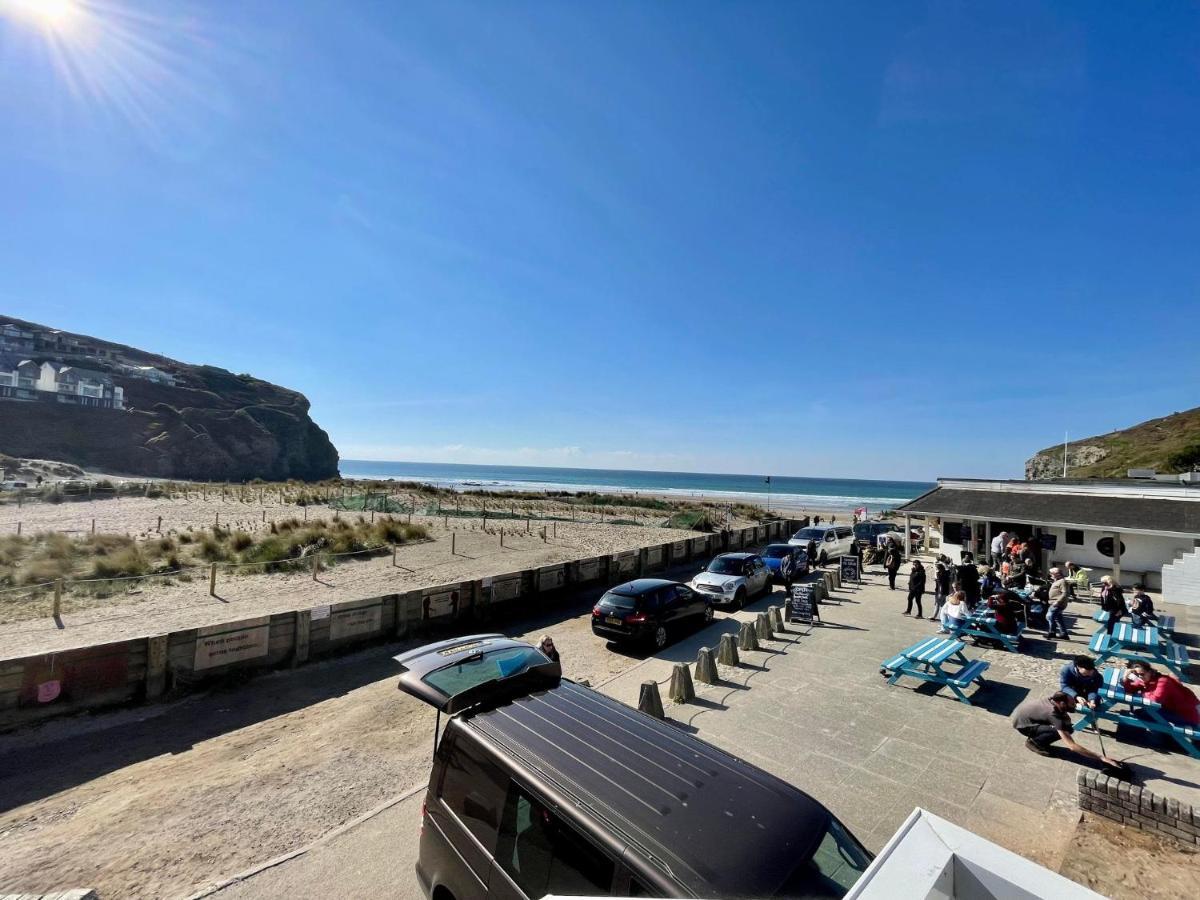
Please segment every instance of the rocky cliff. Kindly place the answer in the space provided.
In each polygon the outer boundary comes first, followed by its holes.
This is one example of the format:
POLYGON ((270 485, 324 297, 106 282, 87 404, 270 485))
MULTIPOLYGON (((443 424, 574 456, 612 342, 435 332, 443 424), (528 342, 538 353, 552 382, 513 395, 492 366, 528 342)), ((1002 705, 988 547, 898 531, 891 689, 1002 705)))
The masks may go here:
MULTIPOLYGON (((1200 407, 1144 422, 1132 427, 1069 443, 1067 447, 1068 476, 1075 478, 1123 478, 1132 468, 1149 468, 1161 473, 1175 473, 1189 471, 1200 464, 1200 407)), ((1043 480, 1063 477, 1063 445, 1058 445, 1041 451, 1025 462, 1026 479, 1043 480)))
MULTIPOLYGON (((104 356, 69 359, 74 364, 105 373, 124 390, 124 409, 105 409, 60 402, 51 394, 32 402, 0 398, 0 452, 19 457, 58 460, 111 473, 185 479, 233 481, 299 479, 312 481, 338 476, 338 455, 327 434, 309 418, 309 403, 302 394, 246 375, 237 375, 212 366, 192 365, 92 338, 73 335, 89 347, 108 350, 104 356), (174 386, 129 375, 130 365, 152 365, 173 377, 174 386)), ((35 351, 28 355, 38 362, 54 358, 54 351, 35 351)), ((44 327, 20 322, 33 330, 44 327)))

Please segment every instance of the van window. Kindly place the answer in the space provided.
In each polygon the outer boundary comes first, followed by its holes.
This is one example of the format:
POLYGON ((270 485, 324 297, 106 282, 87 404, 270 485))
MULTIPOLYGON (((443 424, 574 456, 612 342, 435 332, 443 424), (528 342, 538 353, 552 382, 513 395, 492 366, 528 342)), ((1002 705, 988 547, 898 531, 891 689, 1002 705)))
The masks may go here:
POLYGON ((850 527, 837 527, 837 534, 839 538, 847 538, 852 536, 853 532, 850 527))
POLYGON ((481 754, 479 748, 460 738, 452 743, 445 757, 440 795, 441 799, 450 810, 475 837, 490 854, 495 846, 501 811, 505 798, 505 792, 509 777, 481 754))
POLYGON ((498 863, 529 898, 540 898, 547 894, 566 895, 610 894, 615 868, 614 863, 567 823, 513 782, 509 791, 495 856, 498 863))

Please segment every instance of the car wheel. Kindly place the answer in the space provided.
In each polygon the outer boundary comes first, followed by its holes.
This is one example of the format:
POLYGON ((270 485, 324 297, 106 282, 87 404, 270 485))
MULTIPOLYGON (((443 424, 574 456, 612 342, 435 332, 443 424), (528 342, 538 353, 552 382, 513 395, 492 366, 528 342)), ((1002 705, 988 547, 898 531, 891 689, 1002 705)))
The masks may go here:
POLYGON ((655 650, 661 650, 666 646, 668 637, 665 625, 659 624, 656 628, 653 637, 653 642, 655 650))
POLYGON ((734 602, 734 608, 740 610, 745 606, 746 600, 746 590, 740 586, 735 593, 734 602))

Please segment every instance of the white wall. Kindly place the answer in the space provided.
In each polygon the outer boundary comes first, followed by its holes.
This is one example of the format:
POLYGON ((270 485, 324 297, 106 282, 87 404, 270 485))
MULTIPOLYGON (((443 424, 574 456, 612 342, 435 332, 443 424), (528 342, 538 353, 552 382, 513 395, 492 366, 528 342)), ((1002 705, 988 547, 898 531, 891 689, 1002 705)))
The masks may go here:
MULTIPOLYGON (((1194 543, 1191 539, 1134 534, 1123 534, 1120 539, 1125 548, 1121 556, 1122 583, 1129 587, 1138 579, 1125 573, 1146 573, 1145 583, 1148 588, 1157 589, 1161 587, 1161 568, 1174 561, 1176 557, 1193 549, 1194 543)), ((1058 540, 1056 549, 1047 554, 1054 563, 1061 563, 1069 560, 1102 574, 1111 572, 1114 560, 1096 550, 1096 543, 1102 538, 1112 536, 1108 532, 1085 530, 1083 545, 1070 545, 1065 542, 1065 529, 1045 528, 1043 532, 1055 534, 1058 540)))

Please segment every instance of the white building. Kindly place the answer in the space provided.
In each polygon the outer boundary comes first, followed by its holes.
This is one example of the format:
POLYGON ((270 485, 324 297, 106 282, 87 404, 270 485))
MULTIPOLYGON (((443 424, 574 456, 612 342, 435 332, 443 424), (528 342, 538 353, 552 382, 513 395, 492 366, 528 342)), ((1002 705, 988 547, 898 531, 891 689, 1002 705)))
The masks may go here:
POLYGON ((131 377, 144 379, 156 383, 171 386, 176 385, 176 377, 153 366, 143 365, 122 365, 121 370, 131 377))
POLYGON ((988 554, 992 537, 1002 531, 1015 532, 1023 537, 1039 536, 1046 565, 1071 561, 1094 570, 1095 576, 1110 573, 1125 585, 1141 582, 1151 589, 1161 590, 1166 601, 1200 606, 1200 485, 1185 477, 1177 483, 1136 480, 991 481, 964 479, 939 479, 936 488, 897 509, 905 518, 941 519, 942 551, 957 562, 962 551, 970 550, 981 562, 988 554))
POLYGON ((110 376, 105 373, 57 362, 37 362, 27 359, 14 363, 14 357, 0 357, 0 398, 24 400, 54 399, 58 401, 106 408, 123 409, 123 389, 115 384, 110 376))

